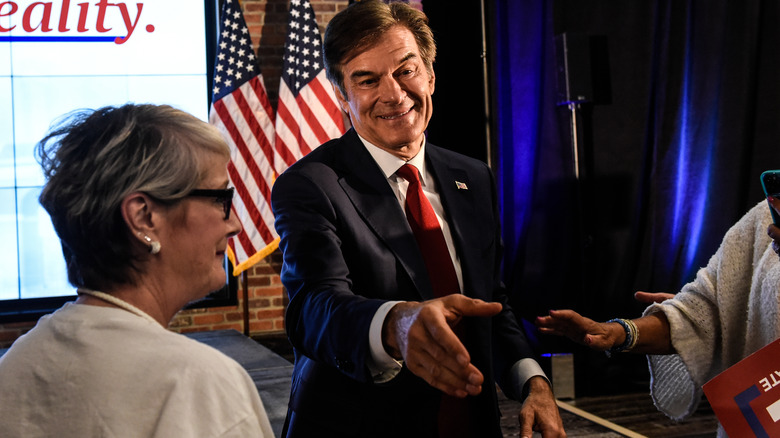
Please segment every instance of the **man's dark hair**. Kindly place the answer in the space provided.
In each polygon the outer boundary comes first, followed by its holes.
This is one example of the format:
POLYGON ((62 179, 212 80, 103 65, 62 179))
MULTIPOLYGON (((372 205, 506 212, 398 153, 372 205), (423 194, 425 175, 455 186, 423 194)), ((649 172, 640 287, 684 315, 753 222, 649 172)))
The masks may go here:
POLYGON ((339 87, 342 95, 346 95, 344 88, 343 66, 362 51, 376 44, 386 32, 395 26, 406 27, 414 36, 423 62, 430 75, 436 54, 436 47, 433 34, 428 24, 427 16, 422 12, 404 3, 398 2, 387 4, 377 0, 364 0, 352 4, 335 16, 329 23, 325 31, 323 47, 325 67, 328 79, 339 87))

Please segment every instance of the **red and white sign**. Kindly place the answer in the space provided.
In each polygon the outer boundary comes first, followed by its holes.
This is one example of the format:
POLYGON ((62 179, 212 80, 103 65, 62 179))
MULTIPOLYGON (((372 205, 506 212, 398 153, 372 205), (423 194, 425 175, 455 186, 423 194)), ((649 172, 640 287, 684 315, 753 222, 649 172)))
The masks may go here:
POLYGON ((730 437, 780 437, 780 340, 776 340, 765 347, 744 359, 712 379, 703 386, 704 392, 720 422, 730 437))

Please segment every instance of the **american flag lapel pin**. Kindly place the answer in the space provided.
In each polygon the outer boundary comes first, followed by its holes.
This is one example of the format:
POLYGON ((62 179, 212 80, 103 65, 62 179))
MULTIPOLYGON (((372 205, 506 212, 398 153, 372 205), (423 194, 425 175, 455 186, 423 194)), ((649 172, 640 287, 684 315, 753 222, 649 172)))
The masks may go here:
POLYGON ((464 183, 459 181, 455 181, 457 189, 462 190, 468 190, 468 188, 466 184, 464 183))

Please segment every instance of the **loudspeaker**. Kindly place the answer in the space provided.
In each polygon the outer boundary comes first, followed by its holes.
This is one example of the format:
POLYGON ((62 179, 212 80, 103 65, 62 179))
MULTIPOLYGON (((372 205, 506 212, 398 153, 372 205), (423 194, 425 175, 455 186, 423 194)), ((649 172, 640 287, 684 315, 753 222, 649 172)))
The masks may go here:
POLYGON ((557 101, 559 105, 592 101, 593 97, 590 37, 586 35, 566 33, 555 36, 557 80, 557 101))

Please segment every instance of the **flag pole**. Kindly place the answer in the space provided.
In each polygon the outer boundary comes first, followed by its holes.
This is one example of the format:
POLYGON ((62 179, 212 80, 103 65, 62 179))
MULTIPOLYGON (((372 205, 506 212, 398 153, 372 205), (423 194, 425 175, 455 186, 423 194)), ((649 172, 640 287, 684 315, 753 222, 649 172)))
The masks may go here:
POLYGON ((242 284, 243 304, 244 302, 243 310, 244 334, 248 337, 250 336, 249 317, 249 303, 248 282, 248 278, 247 269, 241 273, 242 279, 242 284))
POLYGON ((485 119, 484 126, 485 131, 486 151, 487 162, 490 168, 495 171, 497 168, 497 159, 492 144, 490 91, 489 80, 489 65, 487 36, 486 9, 484 0, 480 0, 480 18, 482 42, 481 53, 483 84, 483 107, 485 119))

